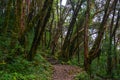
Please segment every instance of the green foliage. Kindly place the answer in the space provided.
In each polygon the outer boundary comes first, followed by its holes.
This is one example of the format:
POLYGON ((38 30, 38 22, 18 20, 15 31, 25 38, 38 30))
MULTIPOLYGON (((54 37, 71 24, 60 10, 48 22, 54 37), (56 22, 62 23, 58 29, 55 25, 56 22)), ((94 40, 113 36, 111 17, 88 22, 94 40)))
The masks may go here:
MULTIPOLYGON (((40 44, 39 48, 38 53, 34 58, 34 60, 30 62, 25 59, 24 59, 29 52, 30 49, 35 35, 36 29, 37 24, 39 23, 39 19, 44 23, 44 19, 42 20, 43 17, 39 18, 39 13, 41 12, 41 8, 45 6, 41 5, 41 1, 37 0, 32 0, 29 11, 29 6, 25 2, 25 5, 21 5, 18 3, 19 5, 15 5, 17 4, 16 0, 0 0, 0 80, 50 80, 52 69, 51 65, 41 56, 48 57, 53 57, 57 59, 61 59, 61 63, 65 64, 76 65, 82 67, 84 67, 84 60, 83 49, 79 49, 82 54, 80 54, 80 61, 78 61, 78 55, 76 54, 73 55, 71 61, 70 59, 67 63, 62 60, 61 54, 68 54, 71 50, 61 53, 61 46, 60 48, 61 42, 62 42, 64 42, 65 36, 65 34, 63 34, 63 41, 61 41, 61 40, 60 36, 59 38, 55 43, 55 54, 54 56, 50 54, 51 52, 52 46, 47 44, 51 44, 51 42, 48 42, 54 40, 55 33, 58 28, 60 26, 64 33, 67 32, 68 27, 72 18, 71 18, 75 10, 71 10, 69 13, 68 11, 70 7, 69 5, 63 6, 61 6, 61 11, 60 8, 60 0, 55 0, 53 5, 51 18, 49 19, 50 23, 53 18, 53 24, 49 23, 46 27, 43 35, 43 39, 40 44), (26 31, 21 34, 22 28, 21 29, 22 20, 23 20, 25 29, 25 30, 26 31), (23 14, 18 12, 24 12, 24 11, 17 9, 17 7, 21 8, 24 7, 25 11, 24 15, 21 15, 23 14), (20 38, 24 39, 25 36, 25 42, 23 39, 23 45, 19 43, 21 43, 19 39, 20 38), (50 35, 49 29, 50 25, 52 27, 51 29, 51 33, 50 35), (19 19, 22 17, 20 16, 24 16, 24 19, 19 19), (63 21, 64 17, 66 17, 67 18, 63 21), (48 49, 46 51, 46 48, 50 48, 48 49), (35 3, 36 5, 33 4, 35 3)), ((107 59, 109 51, 112 51, 111 52, 110 56, 112 59, 112 64, 113 70, 112 75, 113 73, 113 79, 118 80, 120 79, 120 66, 119 62, 120 56, 119 51, 116 51, 115 52, 113 42, 111 46, 112 46, 111 50, 108 49, 110 49, 109 38, 109 33, 108 29, 111 18, 109 18, 107 23, 106 24, 106 28, 102 43, 101 42, 100 47, 102 47, 102 51, 100 57, 100 58, 94 60, 91 65, 91 75, 94 75, 94 79, 93 77, 92 80, 103 80, 97 77, 99 75, 103 77, 109 77, 106 72, 107 66, 107 59), (118 62, 114 62, 116 57, 118 62)), ((99 9, 99 1, 92 0, 91 2, 90 17, 89 29, 95 29, 96 32, 98 31, 98 33, 95 33, 97 36, 99 33, 99 29, 98 28, 100 25, 104 11, 101 12, 96 14, 95 18, 94 19, 92 18, 94 14, 100 10, 102 10, 104 6, 103 6, 99 9), (101 18, 101 20, 98 19, 101 18)), ((77 31, 77 27, 81 29, 84 28, 85 22, 85 18, 87 6, 87 1, 85 0, 81 0, 82 5, 76 20, 77 21, 73 28, 73 32, 72 36, 75 37, 74 36, 77 31)), ((90 76, 85 72, 81 72, 76 78, 76 80, 90 80, 90 76)), ((76 6, 79 0, 71 0, 73 6, 76 6)), ((90 50, 92 44, 94 45, 92 37, 91 37, 91 41, 89 41, 90 50)), ((85 36, 84 35, 80 33, 80 42, 82 42, 82 36, 85 36)), ((117 35, 119 31, 116 31, 116 41, 118 36, 117 35)), ((41 32, 39 33, 40 35, 42 31, 42 26, 38 26, 41 28, 40 30, 41 32)), ((37 37, 38 43, 32 45, 34 45, 39 44, 39 41, 37 37)), ((116 47, 120 45, 116 42, 116 47)), ((47 14, 42 13, 42 17, 43 16, 47 14)), ((101 5, 105 5, 103 0, 103 4, 100 3, 101 5)), ((91 36, 91 32, 89 30, 89 32, 90 36, 91 36)), ((115 16, 117 19, 117 14, 115 14, 115 16)), ((114 23, 116 23, 116 19, 115 18, 114 23)), ((72 48, 75 46, 70 46, 70 48, 72 48)), ((76 41, 73 43, 77 44, 76 41)), ((46 1, 42 1, 42 4, 44 2, 46 1)), ((46 11, 44 11, 48 13, 50 12, 46 11)), ((113 26, 114 30, 115 26, 113 26)), ((72 39, 72 37, 71 38, 70 42, 72 39)), ((47 9, 46 6, 45 9, 47 9)), ((69 39, 68 42, 69 44, 69 39)))
POLYGON ((25 75, 18 73, 14 72, 16 73, 4 73, 3 71, 1 78, 0 79, 3 80, 32 80, 30 79, 35 80, 35 76, 34 75, 30 75, 29 73, 29 75, 25 75))
MULTIPOLYGON (((109 79, 110 78, 108 74, 107 76, 106 68, 107 70, 107 54, 109 46, 108 47, 108 42, 107 42, 103 44, 104 46, 102 49, 100 57, 95 59, 92 63, 91 66, 91 75, 95 77, 92 77, 92 80, 98 80, 107 79, 108 78, 109 79)), ((77 56, 74 56, 71 60, 70 59, 67 63, 71 65, 76 65, 81 67, 82 68, 83 67, 84 69, 84 57, 82 56, 84 56, 81 52, 80 57, 80 63, 78 63, 78 59, 77 56)), ((114 66, 115 62, 113 62, 112 62, 113 68, 113 74, 112 72, 113 76, 113 79, 118 80, 119 80, 120 76, 120 65, 118 64, 116 69, 114 66)), ((90 80, 89 77, 89 75, 88 74, 84 72, 84 73, 77 74, 79 75, 75 78, 78 80, 80 79, 81 80, 90 80)), ((112 57, 113 61, 114 61, 114 51, 112 51, 112 57)), ((119 57, 118 55, 116 56, 119 57)), ((118 54, 118 50, 117 53, 118 54)))
POLYGON ((90 80, 90 77, 86 72, 82 72, 76 76, 75 80, 90 80))
POLYGON ((50 80, 51 78, 51 71, 52 73, 51 68, 52 68, 50 64, 40 55, 38 55, 40 54, 36 55, 34 61, 32 62, 30 62, 26 60, 19 56, 19 57, 14 58, 12 62, 11 63, 1 64, 0 65, 0 80, 50 80))
POLYGON ((67 62, 68 64, 72 65, 76 65, 81 67, 85 67, 82 65, 84 65, 84 61, 83 56, 84 55, 80 54, 80 58, 79 59, 80 59, 78 63, 78 57, 79 56, 74 56, 72 59, 67 62))

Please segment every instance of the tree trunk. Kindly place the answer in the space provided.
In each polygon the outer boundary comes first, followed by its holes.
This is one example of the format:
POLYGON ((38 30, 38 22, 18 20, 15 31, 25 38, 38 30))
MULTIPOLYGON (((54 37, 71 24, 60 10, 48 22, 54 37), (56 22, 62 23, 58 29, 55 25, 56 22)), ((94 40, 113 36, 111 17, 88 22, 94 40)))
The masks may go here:
MULTIPOLYGON (((112 38, 113 40, 112 34, 113 26, 114 22, 115 12, 117 2, 115 2, 113 13, 113 15, 110 26, 109 31, 109 46, 107 60, 107 71, 108 75, 111 75, 112 77, 112 67, 113 69, 112 64, 112 38)), ((117 1, 118 0, 116 0, 116 1, 117 1)))
POLYGON ((45 27, 49 19, 51 11, 53 0, 45 0, 44 5, 40 13, 40 16, 38 17, 40 17, 37 24, 34 38, 32 44, 31 48, 28 55, 28 60, 31 60, 29 61, 33 60, 34 56, 35 56, 37 48, 39 44, 42 37, 43 33, 45 29, 45 27))
POLYGON ((107 0, 105 7, 105 14, 104 14, 102 22, 101 22, 98 34, 98 36, 97 36, 93 45, 87 56, 89 56, 85 58, 88 58, 84 60, 86 60, 85 64, 86 62, 86 70, 89 70, 90 66, 89 64, 91 64, 94 59, 100 55, 99 50, 100 46, 104 33, 106 27, 105 26, 107 22, 107 20, 109 16, 110 12, 109 13, 109 8, 110 0, 107 0), (88 66, 89 66, 89 67, 88 68, 88 66))
POLYGON ((71 22, 70 22, 69 26, 66 37, 65 38, 64 42, 62 46, 61 52, 61 56, 66 59, 68 59, 69 55, 69 53, 65 51, 69 50, 70 41, 73 30, 74 25, 76 21, 77 16, 82 4, 82 1, 80 0, 80 2, 79 0, 76 8, 72 16, 71 22))
POLYGON ((89 71, 90 63, 88 61, 88 55, 89 51, 88 44, 88 30, 90 18, 90 2, 92 1, 88 0, 87 1, 87 5, 86 18, 84 30, 84 66, 86 71, 89 71))

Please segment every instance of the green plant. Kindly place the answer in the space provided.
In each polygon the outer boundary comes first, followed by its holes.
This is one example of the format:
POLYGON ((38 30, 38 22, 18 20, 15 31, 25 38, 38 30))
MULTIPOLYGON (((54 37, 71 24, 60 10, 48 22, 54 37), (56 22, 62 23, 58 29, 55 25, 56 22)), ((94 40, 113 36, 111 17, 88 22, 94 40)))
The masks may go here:
POLYGON ((9 63, 4 64, 0 64, 0 80, 51 80, 51 75, 52 71, 50 63, 49 63, 39 54, 37 54, 32 62, 30 62, 25 59, 21 56, 19 56, 15 58, 9 63))
POLYGON ((75 80, 90 80, 90 76, 84 71, 80 73, 76 76, 75 80))

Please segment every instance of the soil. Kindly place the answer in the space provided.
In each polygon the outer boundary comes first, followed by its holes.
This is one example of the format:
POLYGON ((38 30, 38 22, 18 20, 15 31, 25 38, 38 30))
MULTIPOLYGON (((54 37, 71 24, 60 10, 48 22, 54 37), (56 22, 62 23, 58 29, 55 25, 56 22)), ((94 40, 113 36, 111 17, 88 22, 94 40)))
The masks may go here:
POLYGON ((49 58, 47 59, 53 66, 53 71, 52 80, 75 80, 75 77, 82 69, 76 66, 68 65, 64 65, 59 63, 59 61, 58 61, 53 58, 49 58))
POLYGON ((53 65, 54 69, 53 78, 52 80, 74 80, 74 79, 77 73, 78 74, 80 72, 80 68, 79 68, 75 66, 68 65, 56 64, 57 65, 53 65))

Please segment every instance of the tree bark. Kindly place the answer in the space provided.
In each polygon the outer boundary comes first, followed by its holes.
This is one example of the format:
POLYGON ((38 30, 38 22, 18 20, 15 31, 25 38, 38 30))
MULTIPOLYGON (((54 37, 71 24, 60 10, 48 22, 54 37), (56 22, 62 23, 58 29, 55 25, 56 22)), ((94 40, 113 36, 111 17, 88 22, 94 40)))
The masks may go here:
POLYGON ((70 22, 69 26, 66 37, 65 38, 64 42, 62 46, 61 52, 61 56, 65 59, 68 59, 69 55, 69 53, 67 51, 66 53, 67 49, 69 50, 70 41, 73 30, 73 27, 76 21, 77 16, 82 4, 82 2, 83 1, 79 0, 76 8, 72 16, 71 22, 70 22), (69 47, 67 47, 67 46, 68 46, 69 47))
MULTIPOLYGON (((111 75, 112 77, 112 67, 113 69, 112 64, 112 38, 113 40, 112 34, 113 30, 112 32, 113 28, 114 20, 116 7, 117 2, 115 2, 113 13, 113 15, 109 29, 109 46, 107 60, 107 71, 108 75, 111 75)), ((118 0, 116 0, 116 1, 117 1, 118 0)))
POLYGON ((84 58, 88 58, 84 60, 86 60, 85 64, 86 62, 86 68, 85 66, 86 71, 90 70, 90 65, 95 58, 99 56, 99 50, 100 46, 104 33, 106 27, 105 26, 107 22, 107 20, 109 16, 110 12, 109 14, 109 8, 110 0, 107 0, 105 7, 105 14, 104 14, 102 22, 101 22, 99 30, 98 35, 96 38, 94 43, 91 49, 88 54, 86 52, 85 56, 87 56, 84 58))
POLYGON ((43 33, 45 29, 45 27, 49 19, 51 11, 53 0, 45 0, 43 7, 40 13, 40 16, 38 17, 40 17, 37 24, 34 38, 32 44, 31 48, 28 55, 28 60, 31 60, 29 61, 33 60, 34 57, 36 53, 37 48, 39 44, 42 37, 43 33))
POLYGON ((84 30, 84 66, 86 71, 89 71, 89 67, 90 67, 88 60, 88 55, 89 51, 88 44, 88 30, 90 18, 90 4, 91 0, 87 0, 87 5, 86 18, 84 30))

